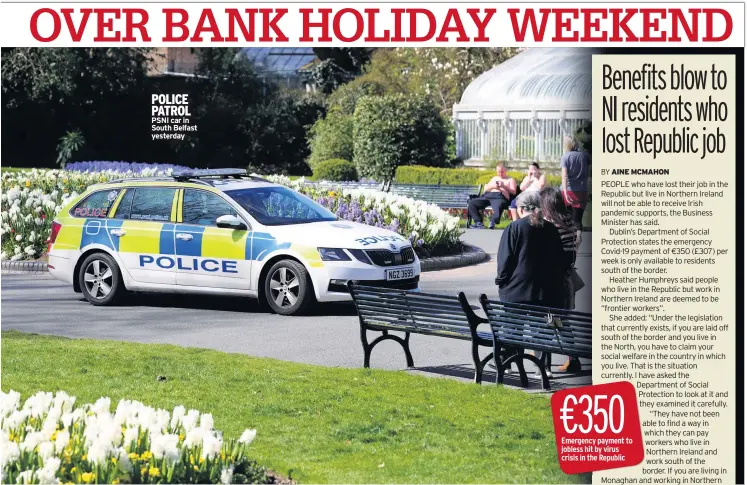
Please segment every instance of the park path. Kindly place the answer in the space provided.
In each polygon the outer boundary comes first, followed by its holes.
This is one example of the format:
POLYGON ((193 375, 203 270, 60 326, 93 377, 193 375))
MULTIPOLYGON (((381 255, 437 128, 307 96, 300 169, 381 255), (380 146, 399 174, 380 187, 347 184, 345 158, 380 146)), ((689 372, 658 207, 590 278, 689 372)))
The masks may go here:
MULTIPOLYGON (((324 305, 311 315, 300 317, 285 317, 267 313, 250 300, 240 298, 164 295, 139 295, 129 299, 125 306, 111 307, 93 307, 68 286, 46 275, 27 274, 4 274, 1 279, 2 301, 0 312, 3 330, 15 330, 68 337, 116 340, 145 343, 166 343, 181 346, 207 348, 227 352, 335 367, 361 367, 363 358, 360 342, 358 320, 351 304, 324 305)), ((471 374, 470 342, 414 334, 411 338, 411 348, 418 374, 469 379, 471 374)), ((422 274, 422 291, 449 294, 464 290, 473 305, 479 305, 478 298, 482 292, 495 297, 495 263, 493 259, 480 265, 422 274)), ((394 370, 406 368, 405 358, 398 343, 387 341, 376 347, 371 362, 372 367, 394 370)), ((467 230, 463 237, 465 242, 482 248, 495 256, 501 231, 467 230)), ((590 256, 580 256, 578 269, 588 285, 578 296, 578 309, 590 308, 590 256)), ((574 383, 590 382, 590 377, 585 376, 562 381, 574 383)), ((556 356, 556 364, 562 362, 562 356, 556 356)))

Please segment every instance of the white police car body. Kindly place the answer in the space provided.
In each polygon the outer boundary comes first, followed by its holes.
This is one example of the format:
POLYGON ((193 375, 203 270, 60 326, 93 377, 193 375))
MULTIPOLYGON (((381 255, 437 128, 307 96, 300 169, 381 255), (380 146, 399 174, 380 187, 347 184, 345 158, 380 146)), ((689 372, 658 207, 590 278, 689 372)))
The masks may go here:
POLYGON ((242 170, 206 170, 160 179, 127 179, 93 186, 59 213, 54 222, 48 250, 50 274, 71 284, 93 304, 102 305, 114 303, 124 291, 159 291, 253 296, 262 299, 278 314, 296 314, 313 302, 350 301, 346 283, 352 280, 379 286, 417 289, 420 271, 419 261, 409 241, 397 233, 373 226, 341 220, 311 199, 289 188, 244 175, 242 170))

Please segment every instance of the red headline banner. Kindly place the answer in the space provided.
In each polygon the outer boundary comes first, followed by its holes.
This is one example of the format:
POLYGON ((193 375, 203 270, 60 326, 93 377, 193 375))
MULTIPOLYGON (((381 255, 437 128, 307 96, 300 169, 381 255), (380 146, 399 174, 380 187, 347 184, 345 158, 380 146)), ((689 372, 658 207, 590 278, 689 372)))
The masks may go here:
POLYGON ((20 34, 35 45, 192 44, 219 43, 245 45, 249 44, 382 45, 426 44, 431 45, 528 45, 568 43, 606 45, 627 43, 666 44, 677 43, 723 45, 729 41, 743 43, 742 8, 718 4, 692 8, 611 6, 605 7, 508 6, 500 8, 480 4, 459 6, 437 5, 430 7, 402 4, 385 8, 380 5, 339 6, 333 5, 304 6, 218 4, 210 7, 194 4, 180 6, 172 4, 103 4, 99 6, 87 4, 3 4, 3 36, 20 34), (24 11, 10 21, 10 10, 24 11))

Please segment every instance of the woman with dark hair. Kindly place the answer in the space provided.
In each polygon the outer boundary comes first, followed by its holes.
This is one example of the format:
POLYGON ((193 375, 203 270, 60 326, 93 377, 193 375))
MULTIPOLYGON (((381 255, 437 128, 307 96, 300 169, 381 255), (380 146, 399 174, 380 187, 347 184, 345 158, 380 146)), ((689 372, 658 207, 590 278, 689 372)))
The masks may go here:
MULTIPOLYGON (((553 224, 558 230, 561 240, 563 250, 564 286, 565 299, 562 309, 575 309, 575 290, 571 276, 575 268, 577 241, 577 234, 575 225, 567 208, 561 191, 548 186, 539 192, 541 209, 545 220, 553 224)), ((567 372, 578 372, 580 368, 580 361, 576 358, 569 358, 567 362, 561 366, 559 370, 567 372)), ((551 355, 545 354, 546 367, 550 367, 551 355)))
MULTIPOLYGON (((545 175, 541 173, 540 168, 538 163, 534 162, 529 165, 527 174, 519 186, 519 192, 525 192, 538 191, 545 187, 546 181, 545 175)), ((509 206, 511 220, 513 221, 519 219, 516 203, 516 198, 514 198, 509 206)))

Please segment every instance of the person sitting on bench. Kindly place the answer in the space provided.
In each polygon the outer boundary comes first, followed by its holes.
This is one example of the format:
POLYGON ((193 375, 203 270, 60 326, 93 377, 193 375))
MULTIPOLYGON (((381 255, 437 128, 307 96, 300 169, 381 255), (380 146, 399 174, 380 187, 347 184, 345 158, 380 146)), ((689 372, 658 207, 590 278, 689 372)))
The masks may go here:
POLYGON ((503 164, 499 163, 496 167, 496 171, 497 175, 490 180, 486 185, 482 196, 470 200, 468 204, 469 214, 473 221, 472 227, 477 228, 484 228, 482 210, 491 205, 493 212, 490 228, 494 228, 496 223, 498 223, 503 212, 507 209, 512 198, 516 195, 517 189, 516 181, 512 178, 507 176, 506 170, 503 164))
MULTIPOLYGON (((519 186, 519 191, 522 192, 539 191, 544 188, 546 182, 545 175, 541 173, 539 165, 535 162, 529 165, 528 174, 519 186)), ((513 222, 519 218, 516 203, 516 197, 511 201, 510 208, 510 217, 513 222)))

